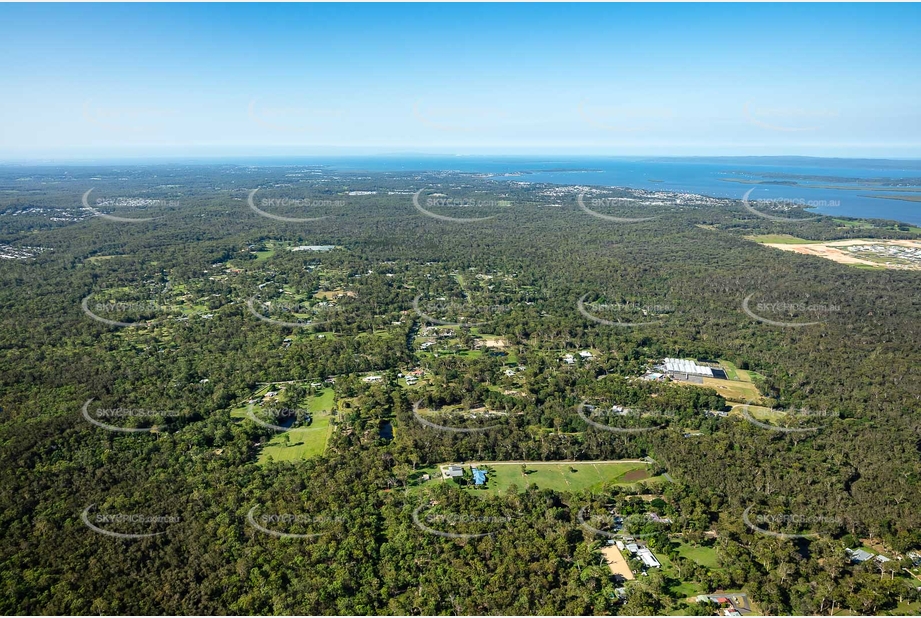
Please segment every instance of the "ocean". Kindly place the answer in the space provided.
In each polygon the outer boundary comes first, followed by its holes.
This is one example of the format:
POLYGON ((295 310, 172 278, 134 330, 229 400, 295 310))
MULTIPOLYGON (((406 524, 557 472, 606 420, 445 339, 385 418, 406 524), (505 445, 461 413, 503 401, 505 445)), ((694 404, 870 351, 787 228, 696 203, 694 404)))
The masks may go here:
POLYGON ((486 174, 495 179, 534 183, 573 184, 626 187, 701 194, 715 197, 740 198, 751 189, 750 200, 783 199, 814 205, 813 211, 832 216, 890 219, 921 226, 921 160, 834 159, 799 157, 709 157, 695 158, 470 156, 395 156, 322 158, 318 157, 302 158, 287 163, 315 164, 345 171, 455 171, 486 174), (893 195, 913 196, 920 201, 892 199, 893 195), (898 186, 886 186, 880 183, 901 181, 898 186))

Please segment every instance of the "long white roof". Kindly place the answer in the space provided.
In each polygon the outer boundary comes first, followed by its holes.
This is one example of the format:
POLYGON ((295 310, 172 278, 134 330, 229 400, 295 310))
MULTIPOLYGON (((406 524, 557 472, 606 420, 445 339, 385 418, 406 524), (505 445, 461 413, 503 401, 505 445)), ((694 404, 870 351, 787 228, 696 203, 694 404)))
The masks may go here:
POLYGON ((669 358, 665 358, 664 363, 666 370, 670 372, 675 372, 686 373, 711 377, 713 376, 711 368, 698 365, 694 361, 686 359, 669 358))

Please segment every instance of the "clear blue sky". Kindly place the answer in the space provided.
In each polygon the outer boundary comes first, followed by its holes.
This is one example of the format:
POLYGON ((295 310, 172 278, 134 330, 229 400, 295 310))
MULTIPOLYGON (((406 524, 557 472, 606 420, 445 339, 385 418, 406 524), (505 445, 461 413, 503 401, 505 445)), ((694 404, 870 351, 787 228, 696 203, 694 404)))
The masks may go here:
POLYGON ((921 157, 921 5, 561 5, 557 4, 397 5, 45 5, 0 5, 3 36, 0 42, 0 158, 129 154, 211 155, 378 152, 651 154, 804 154, 822 156, 921 157))

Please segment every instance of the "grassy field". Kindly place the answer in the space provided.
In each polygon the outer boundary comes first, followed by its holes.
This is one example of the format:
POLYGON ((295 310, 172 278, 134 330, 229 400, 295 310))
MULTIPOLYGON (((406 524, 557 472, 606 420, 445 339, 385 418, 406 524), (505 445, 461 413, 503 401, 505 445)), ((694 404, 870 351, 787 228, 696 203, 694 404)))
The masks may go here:
MULTIPOLYGON (((765 422, 770 422, 777 421, 785 415, 781 412, 764 406, 751 405, 747 407, 748 414, 754 419, 765 422)), ((741 417, 743 408, 745 408, 745 404, 739 404, 733 406, 730 414, 741 417)))
MULTIPOLYGON (((760 400, 761 396, 754 384, 749 381, 741 381, 724 380, 713 378, 703 378, 703 386, 715 390, 728 401, 734 401, 745 402, 755 400, 760 400)), ((739 378, 743 372, 739 369, 739 378)))
POLYGON ((718 568, 718 564, 715 549, 711 547, 682 543, 678 549, 678 553, 683 557, 711 569, 718 568))
POLYGON ((297 428, 274 436, 263 448, 258 459, 258 463, 266 463, 270 455, 274 461, 290 461, 306 459, 321 455, 325 450, 332 427, 331 421, 332 415, 327 412, 319 412, 314 415, 312 424, 308 427, 297 428), (284 441, 284 436, 288 436, 289 441, 287 446, 284 441))
MULTIPOLYGON (((659 477, 649 477, 646 463, 644 462, 581 462, 569 463, 547 462, 528 462, 527 467, 527 474, 523 476, 520 462, 485 462, 479 465, 488 468, 487 486, 485 490, 476 490, 483 493, 496 494, 504 493, 513 483, 523 490, 528 484, 534 484, 541 488, 572 492, 588 489, 597 489, 606 483, 631 484, 642 480, 658 482, 659 477)), ((431 482, 441 482, 441 474, 438 466, 419 471, 429 473, 432 477, 431 482)), ((466 469, 473 464, 465 464, 466 469)))
POLYGON ((798 244, 819 243, 823 241, 812 241, 800 238, 787 234, 770 234, 766 235, 759 235, 745 236, 746 239, 760 243, 785 244, 798 244))
MULTIPOLYGON (((257 462, 265 463, 270 455, 276 461, 292 461, 315 457, 323 453, 332 430, 332 411, 334 403, 334 389, 325 387, 320 394, 306 400, 306 407, 313 415, 311 426, 295 428, 287 432, 277 432, 263 447, 257 462), (284 437, 287 436, 287 444, 284 437)), ((247 418, 247 405, 231 411, 231 418, 247 418)), ((264 385, 253 394, 253 398, 260 398, 271 389, 273 385, 264 385)), ((279 404, 284 404, 282 399, 279 404)))

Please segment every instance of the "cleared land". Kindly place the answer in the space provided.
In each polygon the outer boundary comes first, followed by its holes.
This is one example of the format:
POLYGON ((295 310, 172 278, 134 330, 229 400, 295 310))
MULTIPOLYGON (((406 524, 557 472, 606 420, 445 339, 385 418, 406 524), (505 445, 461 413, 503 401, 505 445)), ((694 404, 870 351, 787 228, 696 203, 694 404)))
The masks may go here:
POLYGON ((858 257, 843 248, 858 245, 880 245, 884 247, 900 246, 915 249, 921 249, 921 241, 915 240, 853 239, 824 242, 807 241, 790 236, 780 235, 771 236, 753 236, 747 238, 766 246, 786 251, 828 259, 843 264, 898 269, 921 270, 921 264, 909 262, 885 256, 873 257, 872 252, 863 257, 858 257))
POLYGON ((599 550, 608 564, 612 574, 621 576, 626 580, 632 580, 636 578, 630 569, 626 560, 616 546, 612 545, 608 545, 599 550))
POLYGON ((762 397, 752 380, 751 371, 739 369, 733 364, 727 361, 719 360, 720 364, 729 379, 724 379, 703 377, 701 383, 688 382, 677 380, 672 383, 679 385, 702 387, 713 389, 728 401, 733 402, 739 402, 760 401, 762 397))
MULTIPOLYGON (((312 414, 312 422, 310 426, 294 428, 287 432, 278 432, 263 446, 258 459, 258 463, 266 463, 270 455, 274 461, 292 461, 306 459, 318 456, 324 452, 333 427, 331 422, 333 417, 334 392, 333 388, 325 388, 319 395, 309 398, 306 402, 306 407, 312 414)), ((247 417, 247 407, 242 407, 231 412, 232 417, 243 418, 247 417)), ((272 385, 263 385, 253 396, 258 397, 268 392, 272 385)))
MULTIPOLYGON (((606 483, 630 484, 642 481, 658 482, 661 477, 651 477, 646 462, 635 460, 620 461, 578 462, 525 462, 527 473, 523 475, 521 467, 524 462, 479 462, 463 464, 466 469, 470 466, 484 467, 488 470, 487 487, 476 491, 485 493, 496 494, 505 493, 512 484, 522 490, 529 484, 559 491, 576 491, 599 488, 606 483)), ((441 482, 438 466, 419 471, 431 474, 433 482, 441 482)))

